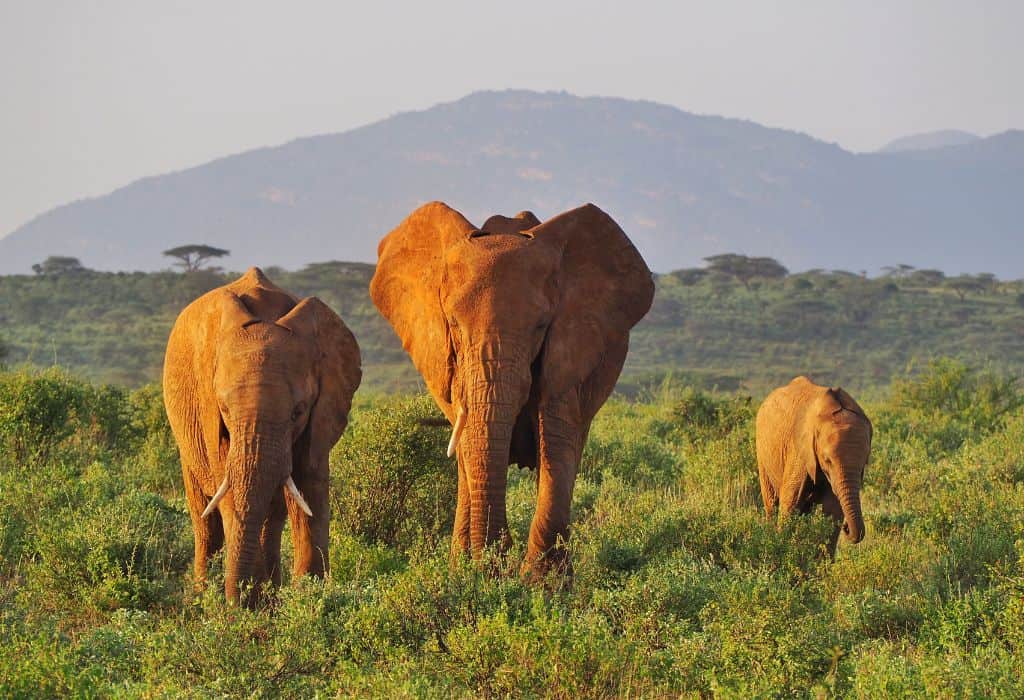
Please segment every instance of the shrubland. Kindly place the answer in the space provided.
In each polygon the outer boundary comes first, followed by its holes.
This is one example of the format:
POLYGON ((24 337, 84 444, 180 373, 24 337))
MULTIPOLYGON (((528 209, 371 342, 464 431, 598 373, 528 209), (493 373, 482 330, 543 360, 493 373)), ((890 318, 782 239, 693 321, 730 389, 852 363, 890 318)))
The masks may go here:
MULTIPOLYGON (((844 381, 861 389, 881 390, 911 362, 952 355, 975 365, 990 365, 1005 372, 1024 366, 1024 310, 1019 301, 1024 281, 1001 281, 979 274, 966 287, 933 270, 873 279, 841 271, 812 271, 780 277, 737 280, 712 267, 656 275, 657 292, 652 309, 632 333, 630 351, 619 390, 634 396, 644 387, 672 375, 674 382, 700 388, 763 394, 797 374, 809 372, 827 382, 844 381)), ((194 298, 238 276, 206 270, 185 273, 117 273, 82 270, 74 273, 0 276, 0 339, 7 349, 7 362, 67 366, 92 380, 136 387, 159 379, 166 340, 176 315, 194 298)), ((329 262, 310 265, 299 271, 265 268, 272 280, 299 296, 317 295, 339 313, 357 337, 363 355, 364 387, 376 391, 414 391, 422 384, 395 335, 370 302, 367 288, 375 267, 359 263, 329 262)))
POLYGON ((0 373, 0 696, 278 697, 299 695, 396 697, 837 696, 1021 697, 1024 687, 1024 394, 1008 376, 942 359, 901 377, 864 405, 874 419, 876 440, 863 494, 868 531, 861 545, 841 545, 834 563, 820 555, 829 525, 821 516, 793 519, 781 528, 763 518, 753 454, 752 416, 760 397, 705 392, 668 381, 608 402, 594 423, 574 494, 574 582, 527 587, 514 574, 533 510, 535 486, 530 472, 511 468, 508 519, 517 545, 507 557, 449 567, 448 548, 455 488, 454 463, 442 456, 448 433, 431 401, 423 396, 359 396, 348 430, 332 454, 331 577, 293 582, 280 590, 271 608, 249 612, 224 604, 217 560, 208 589, 196 593, 190 579, 191 535, 176 455, 156 387, 128 390, 92 384, 57 370, 0 373))

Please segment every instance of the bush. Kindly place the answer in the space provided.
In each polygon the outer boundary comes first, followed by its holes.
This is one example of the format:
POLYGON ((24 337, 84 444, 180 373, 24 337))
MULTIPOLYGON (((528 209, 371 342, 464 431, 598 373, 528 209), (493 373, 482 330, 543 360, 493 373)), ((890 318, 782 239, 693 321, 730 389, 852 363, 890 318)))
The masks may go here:
POLYGON ((694 443, 721 438, 733 431, 750 423, 755 413, 751 397, 716 397, 698 390, 687 389, 676 403, 673 410, 673 417, 679 436, 688 441, 694 443))
POLYGON ((116 496, 119 485, 97 464, 94 474, 87 474, 87 487, 100 490, 84 508, 72 508, 51 515, 45 527, 35 528, 32 544, 32 561, 24 570, 25 583, 21 593, 33 614, 58 612, 65 621, 79 617, 94 619, 99 614, 122 608, 146 609, 172 603, 183 588, 181 578, 191 561, 192 549, 188 534, 188 519, 185 513, 172 507, 157 495, 140 492, 116 496))
POLYGON ((45 462, 55 451, 75 445, 96 455, 101 450, 125 455, 135 448, 139 433, 132 421, 132 410, 126 400, 127 393, 122 388, 111 386, 93 386, 57 368, 41 371, 24 370, 0 373, 0 451, 6 455, 11 466, 24 466, 28 462, 45 462))
POLYGON ((352 423, 332 453, 332 501, 336 523, 345 531, 370 541, 408 549, 421 537, 430 545, 450 536, 457 493, 457 462, 445 456, 450 429, 429 396, 422 396, 380 399, 374 406, 353 413, 352 423))
POLYGON ((888 403, 879 415, 877 430, 889 439, 900 441, 916 440, 924 444, 932 456, 949 453, 970 440, 975 440, 1002 427, 1006 415, 1024 403, 1024 397, 1017 389, 1017 379, 972 369, 962 362, 946 358, 931 361, 921 373, 894 380, 888 403))

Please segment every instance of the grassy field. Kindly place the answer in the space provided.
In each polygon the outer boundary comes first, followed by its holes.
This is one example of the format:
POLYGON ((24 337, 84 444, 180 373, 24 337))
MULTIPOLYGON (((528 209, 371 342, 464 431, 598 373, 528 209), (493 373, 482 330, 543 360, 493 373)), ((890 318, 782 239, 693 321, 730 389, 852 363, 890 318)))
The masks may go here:
MULTIPOLYGON (((820 517, 800 518, 781 529, 763 519, 752 452, 752 414, 760 395, 705 393, 669 381, 632 399, 614 398, 596 419, 575 491, 574 587, 524 587, 512 574, 492 578, 470 563, 449 571, 447 553, 455 488, 454 462, 442 458, 447 432, 420 422, 437 411, 420 395, 361 395, 350 427, 332 456, 332 577, 282 588, 274 610, 252 612, 225 607, 216 583, 204 593, 193 593, 189 577, 192 547, 177 462, 156 388, 97 387, 56 370, 0 373, 0 697, 249 697, 309 696, 464 697, 1018 697, 1024 696, 1024 398, 1012 378, 943 359, 881 388, 865 407, 874 420, 877 438, 863 493, 868 535, 859 546, 842 545, 833 564, 818 554, 829 525, 820 517)), ((523 543, 536 491, 530 473, 513 470, 509 495, 510 524, 518 546, 523 543)), ((496 566, 514 572, 520 548, 496 566)))
MULTIPOLYGON (((749 289, 726 276, 707 275, 692 284, 692 270, 658 276, 655 306, 634 332, 620 391, 632 396, 672 375, 679 382, 710 389, 762 393, 800 373, 811 373, 821 381, 844 384, 858 393, 883 388, 912 362, 920 364, 934 357, 952 356, 1007 372, 1024 368, 1024 282, 993 282, 971 290, 962 300, 955 291, 926 277, 867 279, 851 274, 814 272, 773 280, 755 280, 749 289)), ((232 277, 203 271, 195 273, 95 273, 0 277, 0 341, 8 346, 8 362, 65 366, 90 379, 135 387, 159 379, 165 343, 174 318, 187 303, 206 291, 224 283, 232 277)), ((367 288, 374 267, 355 263, 322 263, 294 272, 267 268, 272 279, 298 295, 318 295, 341 314, 358 339, 364 360, 364 386, 375 391, 415 391, 422 384, 392 331, 370 303, 367 288)))

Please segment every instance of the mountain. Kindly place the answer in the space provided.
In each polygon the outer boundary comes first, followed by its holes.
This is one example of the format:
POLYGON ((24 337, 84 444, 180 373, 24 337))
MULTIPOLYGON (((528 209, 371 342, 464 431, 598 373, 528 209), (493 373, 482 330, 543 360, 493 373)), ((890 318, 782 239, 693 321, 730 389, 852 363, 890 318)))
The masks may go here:
POLYGON ((72 255, 94 269, 159 269, 169 264, 160 251, 184 243, 204 243, 232 250, 224 265, 235 270, 254 264, 294 267, 331 258, 374 262, 378 240, 419 204, 432 199, 443 199, 478 223, 491 213, 533 209, 542 219, 591 200, 619 221, 657 272, 700 264, 702 257, 724 252, 774 256, 794 270, 820 267, 873 270, 892 263, 1024 277, 1024 257, 1019 252, 1024 184, 1024 132, 1013 131, 950 148, 857 155, 805 135, 741 120, 691 114, 669 106, 642 101, 523 91, 480 92, 420 112, 403 113, 345 133, 315 136, 222 158, 188 170, 143 179, 102 197, 70 203, 39 216, 0 241, 0 273, 24 272, 48 255, 72 255))
POLYGON ((979 141, 981 137, 973 133, 957 130, 943 130, 906 136, 892 141, 880 149, 879 152, 888 153, 923 150, 963 145, 979 141))

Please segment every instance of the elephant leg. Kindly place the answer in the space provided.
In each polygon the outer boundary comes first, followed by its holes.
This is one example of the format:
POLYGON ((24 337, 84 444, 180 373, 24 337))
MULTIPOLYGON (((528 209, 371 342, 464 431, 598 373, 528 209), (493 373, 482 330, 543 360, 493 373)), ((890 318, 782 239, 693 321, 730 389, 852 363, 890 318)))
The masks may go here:
POLYGON ((572 571, 565 545, 569 536, 571 506, 574 484, 580 456, 580 438, 581 420, 577 397, 573 394, 569 398, 547 404, 539 409, 539 444, 537 508, 531 525, 526 556, 521 572, 523 576, 536 581, 553 569, 571 577, 572 571))
POLYGON ((470 494, 465 470, 460 453, 457 457, 458 467, 458 486, 457 501, 451 548, 451 560, 453 564, 461 557, 470 553, 470 494))
POLYGON ((833 520, 834 526, 828 544, 827 550, 830 560, 834 560, 838 541, 844 520, 844 515, 841 503, 831 490, 823 494, 820 500, 823 512, 833 520))
POLYGON ((194 533, 194 583, 197 588, 205 587, 209 559, 223 547, 225 539, 223 523, 220 513, 216 510, 204 519, 202 514, 210 500, 203 492, 191 469, 183 464, 183 473, 186 496, 194 533))
POLYGON ((758 464, 760 487, 761 493, 766 515, 769 520, 775 515, 776 509, 779 503, 779 495, 775 488, 771 483, 766 470, 760 462, 758 464))
POLYGON ((291 525, 294 551, 293 572, 293 580, 308 574, 322 578, 329 570, 329 504, 327 475, 293 474, 293 479, 304 497, 312 512, 312 516, 307 516, 290 495, 285 498, 291 525))
POLYGON ((268 515, 260 534, 260 544, 266 569, 267 579, 276 587, 281 586, 281 543, 282 533, 287 512, 283 492, 279 492, 272 501, 268 515))
POLYGON ((810 510, 811 504, 806 497, 809 490, 809 481, 803 473, 797 473, 793 477, 784 479, 779 492, 778 501, 780 518, 784 519, 796 513, 805 514, 810 510))

